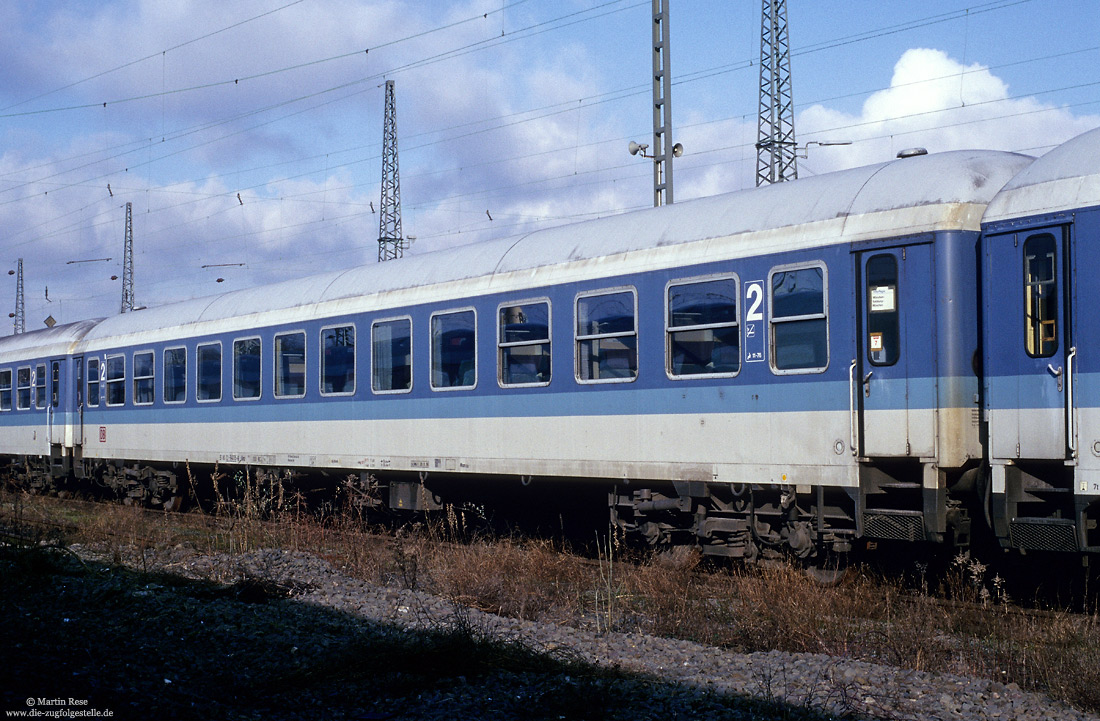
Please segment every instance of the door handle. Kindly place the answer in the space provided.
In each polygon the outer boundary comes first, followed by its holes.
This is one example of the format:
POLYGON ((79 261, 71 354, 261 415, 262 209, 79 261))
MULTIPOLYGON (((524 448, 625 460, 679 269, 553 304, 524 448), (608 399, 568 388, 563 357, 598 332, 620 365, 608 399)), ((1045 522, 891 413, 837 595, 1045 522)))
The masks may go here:
POLYGON ((1076 345, 1070 348, 1066 361, 1066 379, 1067 389, 1066 393, 1067 425, 1067 445, 1071 453, 1072 457, 1077 458, 1075 415, 1073 392, 1073 364, 1077 352, 1076 345))
POLYGON ((855 389, 855 377, 857 362, 854 358, 849 366, 849 384, 850 420, 850 451, 854 457, 858 454, 856 434, 857 434, 857 423, 855 389))
POLYGON ((1048 364, 1047 369, 1052 376, 1057 379, 1057 388, 1060 393, 1063 389, 1063 371, 1062 367, 1054 368, 1052 364, 1048 364))
POLYGON ((870 397, 870 385, 869 381, 873 375, 873 371, 870 371, 863 377, 862 382, 864 389, 864 393, 865 397, 870 397))

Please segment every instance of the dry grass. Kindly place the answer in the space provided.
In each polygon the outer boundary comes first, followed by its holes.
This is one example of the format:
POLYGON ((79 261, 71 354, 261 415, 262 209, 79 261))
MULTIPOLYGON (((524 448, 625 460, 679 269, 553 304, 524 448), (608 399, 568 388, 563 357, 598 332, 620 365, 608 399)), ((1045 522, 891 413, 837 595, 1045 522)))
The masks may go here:
MULTIPOLYGON (((787 566, 699 570, 695 553, 631 557, 611 542, 600 545, 598 558, 584 557, 545 540, 465 538, 459 543, 454 520, 408 527, 396 533, 367 528, 354 511, 332 512, 319 518, 302 511, 302 505, 281 495, 281 505, 255 499, 238 505, 223 500, 213 515, 152 513, 132 508, 8 494, 1 497, 4 527, 61 532, 67 542, 96 543, 115 552, 186 545, 200 552, 235 552, 275 547, 316 552, 349 574, 377 583, 428 591, 478 609, 516 618, 572 624, 600 630, 635 631, 702 642, 745 652, 773 650, 833 654, 920 670, 982 677, 1044 693, 1079 708, 1100 713, 1100 625, 1096 616, 1059 611, 1031 612, 1015 607, 983 569, 961 558, 929 593, 915 593, 897 580, 862 572, 838 588, 822 588, 787 566)), ((237 478, 237 486, 254 495, 262 484, 237 478)))

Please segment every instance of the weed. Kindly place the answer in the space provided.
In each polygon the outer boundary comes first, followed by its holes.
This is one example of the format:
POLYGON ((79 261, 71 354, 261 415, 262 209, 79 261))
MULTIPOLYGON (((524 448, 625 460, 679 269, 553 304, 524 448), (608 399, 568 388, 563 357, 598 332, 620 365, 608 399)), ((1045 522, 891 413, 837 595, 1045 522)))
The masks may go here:
POLYGON ((613 534, 609 534, 602 541, 598 535, 596 541, 599 577, 594 591, 595 609, 594 617, 597 631, 607 633, 617 629, 617 616, 619 612, 619 600, 628 596, 623 591, 621 582, 616 576, 614 538, 613 534))
MULTIPOLYGON (((349 574, 370 581, 433 594, 454 602, 450 633, 479 640, 469 608, 527 620, 559 622, 609 631, 643 632, 712 644, 743 652, 772 651, 822 653, 921 670, 983 677, 1041 692, 1084 709, 1100 711, 1100 617, 1059 611, 1025 613, 1014 606, 1000 577, 966 555, 956 559, 940 582, 926 584, 930 593, 915 593, 902 582, 863 570, 841 588, 822 588, 788 566, 726 567, 700 572, 698 553, 683 550, 669 555, 631 556, 610 537, 599 537, 596 559, 587 558, 546 540, 484 537, 474 532, 463 508, 452 508, 432 520, 391 533, 365 526, 362 506, 346 499, 322 519, 309 514, 302 496, 279 491, 287 480, 246 473, 233 479, 216 470, 210 484, 218 490, 217 515, 152 513, 135 508, 0 492, 0 524, 6 536, 25 538, 24 545, 35 546, 49 536, 50 527, 65 527, 65 542, 97 545, 114 561, 136 564, 164 549, 182 545, 204 553, 279 547, 316 553, 349 574), (246 503, 231 503, 230 486, 241 489, 246 503)), ((37 551, 22 562, 30 577, 44 577, 59 557, 37 551)), ((845 700, 843 683, 823 681, 813 693, 845 700)))

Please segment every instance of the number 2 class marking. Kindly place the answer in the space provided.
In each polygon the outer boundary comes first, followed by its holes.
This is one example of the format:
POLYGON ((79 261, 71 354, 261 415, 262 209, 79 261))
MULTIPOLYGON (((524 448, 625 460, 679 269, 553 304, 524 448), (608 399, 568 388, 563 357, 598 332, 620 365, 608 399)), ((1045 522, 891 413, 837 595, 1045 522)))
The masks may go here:
POLYGON ((750 362, 759 362, 765 360, 765 343, 763 323, 764 319, 763 305, 764 297, 763 281, 759 280, 745 283, 745 300, 747 307, 744 324, 745 342, 745 361, 750 362), (762 327, 757 327, 758 322, 762 327))
POLYGON ((763 321, 763 314, 761 310, 763 299, 763 290, 761 282, 752 282, 746 286, 746 298, 750 301, 750 305, 746 315, 746 322, 763 321))

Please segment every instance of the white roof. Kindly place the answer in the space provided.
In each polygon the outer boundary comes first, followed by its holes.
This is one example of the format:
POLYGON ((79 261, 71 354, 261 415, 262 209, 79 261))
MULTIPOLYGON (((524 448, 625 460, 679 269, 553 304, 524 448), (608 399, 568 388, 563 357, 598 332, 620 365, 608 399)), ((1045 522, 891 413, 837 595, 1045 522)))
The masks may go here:
POLYGON ((1007 183, 1002 191, 990 202, 982 224, 1004 220, 1100 205, 1100 127, 1082 134, 1058 146, 1039 158, 1007 183))
POLYGON ((79 322, 46 328, 0 338, 0 363, 37 357, 66 355, 70 353, 75 343, 79 342, 100 320, 85 320, 79 322))
POLYGON ((774 230, 818 225, 816 234, 783 232, 785 247, 800 243, 804 247, 862 239, 915 232, 930 229, 977 229, 985 205, 1000 187, 1032 160, 1026 156, 995 151, 955 151, 899 160, 533 232, 524 236, 495 240, 147 309, 107 318, 86 335, 93 347, 128 342, 147 332, 173 330, 180 337, 211 330, 231 318, 236 328, 252 317, 274 323, 284 318, 310 317, 300 311, 324 304, 328 311, 354 298, 478 279, 480 288, 503 274, 535 276, 537 269, 579 263, 693 244, 712 258, 716 244, 738 244, 746 249, 762 231, 774 237, 774 230), (920 209, 905 214, 901 209, 920 209))
MULTIPOLYGON (((727 238, 769 229, 779 229, 921 207, 939 206, 936 223, 965 225, 955 211, 957 205, 985 205, 1005 181, 1032 160, 1029 156, 992 151, 956 151, 905 159, 719 195, 584 223, 542 230, 519 239, 499 265, 499 270, 513 270, 714 238, 727 238)), ((885 219, 884 233, 906 231, 904 214, 885 219)), ((847 225, 835 242, 845 242, 844 232, 852 230, 847 225)), ((978 230, 976 222, 967 228, 978 230)))

